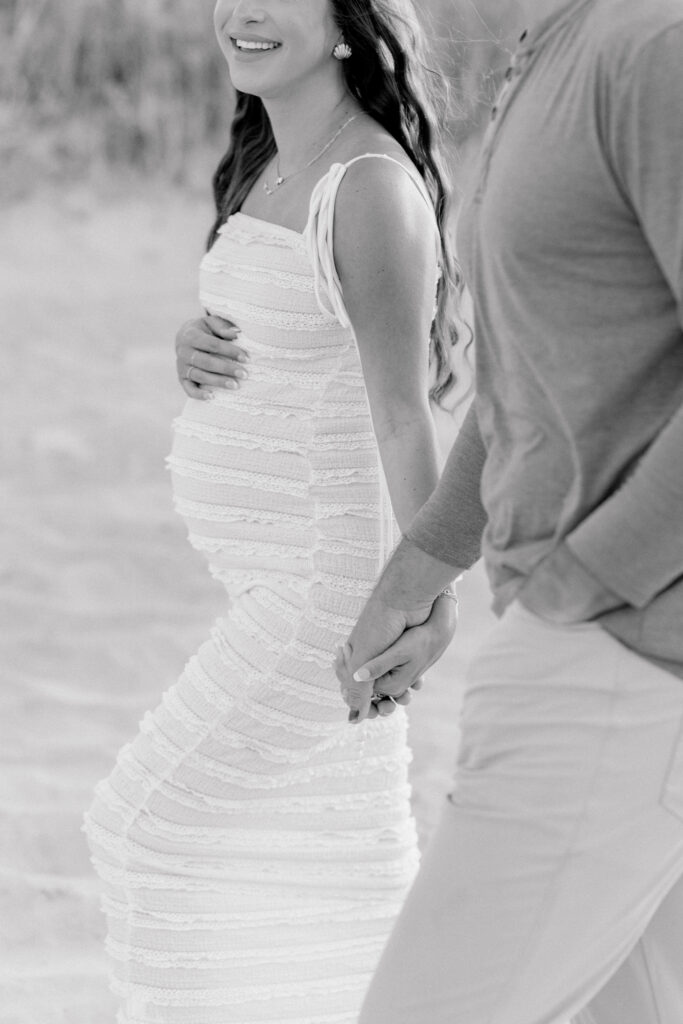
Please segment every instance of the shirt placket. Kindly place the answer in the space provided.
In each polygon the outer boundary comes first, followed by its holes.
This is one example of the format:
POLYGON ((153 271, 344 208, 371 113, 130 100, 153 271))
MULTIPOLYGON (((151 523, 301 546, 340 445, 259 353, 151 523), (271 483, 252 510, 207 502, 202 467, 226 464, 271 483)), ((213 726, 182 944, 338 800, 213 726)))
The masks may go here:
POLYGON ((485 192, 488 179, 491 161, 497 140, 511 102, 529 65, 535 49, 526 47, 527 33, 525 30, 520 37, 518 46, 513 54, 509 65, 505 73, 505 77, 491 110, 490 121, 482 143, 478 184, 473 199, 475 204, 481 202, 485 192))

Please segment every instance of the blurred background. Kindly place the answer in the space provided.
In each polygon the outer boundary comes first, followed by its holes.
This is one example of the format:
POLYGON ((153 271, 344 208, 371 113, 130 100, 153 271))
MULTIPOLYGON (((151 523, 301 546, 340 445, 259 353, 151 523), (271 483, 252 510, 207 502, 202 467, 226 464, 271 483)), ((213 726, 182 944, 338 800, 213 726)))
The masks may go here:
MULTIPOLYGON (((156 177, 167 184, 203 186, 225 145, 232 110, 224 61, 213 39, 211 0, 0 0, 0 115, 4 197, 24 197, 37 185, 85 182, 104 175, 156 177)), ((507 52, 520 28, 515 0, 418 0, 419 14, 433 41, 435 65, 450 78, 453 100, 447 130, 457 151, 466 151, 488 111, 507 52)))
MULTIPOLYGON (((220 609, 221 594, 185 541, 184 529, 173 513, 163 459, 169 447, 169 425, 185 399, 175 379, 173 340, 180 323, 197 314, 196 269, 211 218, 210 175, 226 146, 231 109, 230 87, 213 34, 211 0, 0 0, 0 302, 2 329, 0 375, 0 1024, 113 1024, 114 1010, 106 985, 101 916, 79 821, 95 783, 109 771, 115 752, 175 678, 220 609)), ((433 45, 435 62, 448 76, 453 93, 446 130, 456 194, 466 182, 493 96, 521 26, 514 0, 418 0, 433 45)), ((462 617, 456 640, 411 710, 414 804, 423 843, 434 828, 454 757, 463 667, 491 622, 486 584, 479 567, 462 584, 462 617)), ((454 435, 455 419, 441 412, 438 423, 445 452, 454 435)))

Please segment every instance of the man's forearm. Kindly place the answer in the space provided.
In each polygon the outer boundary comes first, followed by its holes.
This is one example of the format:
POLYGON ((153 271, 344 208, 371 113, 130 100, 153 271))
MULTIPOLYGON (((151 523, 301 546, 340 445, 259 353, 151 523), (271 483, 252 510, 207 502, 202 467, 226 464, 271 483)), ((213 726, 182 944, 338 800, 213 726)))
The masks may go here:
POLYGON ((451 451, 439 483, 433 495, 416 516, 382 574, 373 595, 386 606, 404 611, 413 617, 420 617, 444 588, 477 560, 486 518, 480 499, 480 480, 486 453, 480 436, 475 408, 471 406, 451 451))
POLYGON ((409 621, 414 617, 418 618, 425 608, 431 606, 438 594, 452 582, 463 571, 450 564, 440 560, 420 548, 408 538, 403 538, 385 568, 372 596, 387 606, 405 612, 409 621))

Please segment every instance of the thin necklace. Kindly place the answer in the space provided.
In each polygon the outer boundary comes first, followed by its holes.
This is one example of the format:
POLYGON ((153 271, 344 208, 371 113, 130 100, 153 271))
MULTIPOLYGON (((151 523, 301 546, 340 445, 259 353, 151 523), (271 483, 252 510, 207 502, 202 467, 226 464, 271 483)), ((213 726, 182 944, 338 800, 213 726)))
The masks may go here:
POLYGON ((332 137, 318 153, 303 167, 285 176, 280 175, 279 160, 279 153, 276 159, 276 181, 271 186, 265 181, 263 185, 264 190, 268 196, 273 194, 285 183, 293 177, 301 173, 310 167, 322 157, 329 149, 345 129, 351 123, 356 119, 357 115, 354 114, 338 129, 332 137))

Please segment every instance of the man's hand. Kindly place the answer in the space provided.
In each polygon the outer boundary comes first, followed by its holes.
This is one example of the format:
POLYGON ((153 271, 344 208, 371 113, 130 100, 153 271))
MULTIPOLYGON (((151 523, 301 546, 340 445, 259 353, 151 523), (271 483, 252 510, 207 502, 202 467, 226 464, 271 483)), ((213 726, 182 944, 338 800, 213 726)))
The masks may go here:
POLYGON ((420 689, 422 675, 443 653, 453 637, 457 623, 457 603, 452 597, 438 597, 433 604, 413 609, 409 616, 389 607, 373 595, 363 611, 346 647, 337 657, 335 667, 344 698, 350 709, 349 721, 355 722, 392 713, 396 703, 407 704, 410 699, 410 689, 420 689), (386 699, 373 704, 373 695, 382 694, 386 699), (403 632, 397 632, 402 621, 404 625, 403 632), (386 640, 391 637, 395 638, 387 645, 386 640))
MULTIPOLYGON (((461 570, 432 556, 404 536, 386 566, 349 639, 350 651, 348 671, 342 671, 344 698, 351 709, 349 721, 360 721, 369 715, 374 687, 372 679, 358 678, 357 674, 367 663, 388 651, 407 631, 431 621, 428 629, 413 636, 408 636, 399 650, 404 665, 411 666, 405 670, 405 677, 418 678, 421 671, 440 655, 451 638, 455 622, 444 631, 441 615, 443 602, 447 601, 451 606, 448 618, 454 615, 454 603, 450 597, 438 598, 446 586, 461 574, 461 570), (432 620, 434 602, 439 603, 439 614, 432 620)), ((381 675, 386 675, 386 669, 380 664, 381 675)))
MULTIPOLYGON (((395 693, 397 686, 389 686, 380 693, 375 689, 371 694, 371 701, 367 715, 367 719, 373 719, 379 715, 383 717, 393 713, 397 705, 406 705, 410 704, 413 689, 418 690, 422 685, 422 679, 418 678, 411 687, 399 693, 395 693)), ((351 657, 351 647, 348 643, 338 649, 334 665, 337 676, 341 684, 342 695, 346 702, 350 699, 349 690, 355 690, 359 684, 353 677, 353 671, 350 665, 351 657)), ((349 712, 349 721, 355 724, 359 721, 358 712, 354 709, 349 712)))
POLYGON ((369 660, 384 652, 394 644, 410 626, 421 623, 427 619, 431 610, 429 605, 415 611, 410 615, 387 604, 375 591, 370 597, 349 638, 346 658, 342 667, 344 699, 351 709, 348 721, 357 722, 369 716, 373 684, 355 679, 354 674, 369 660))

